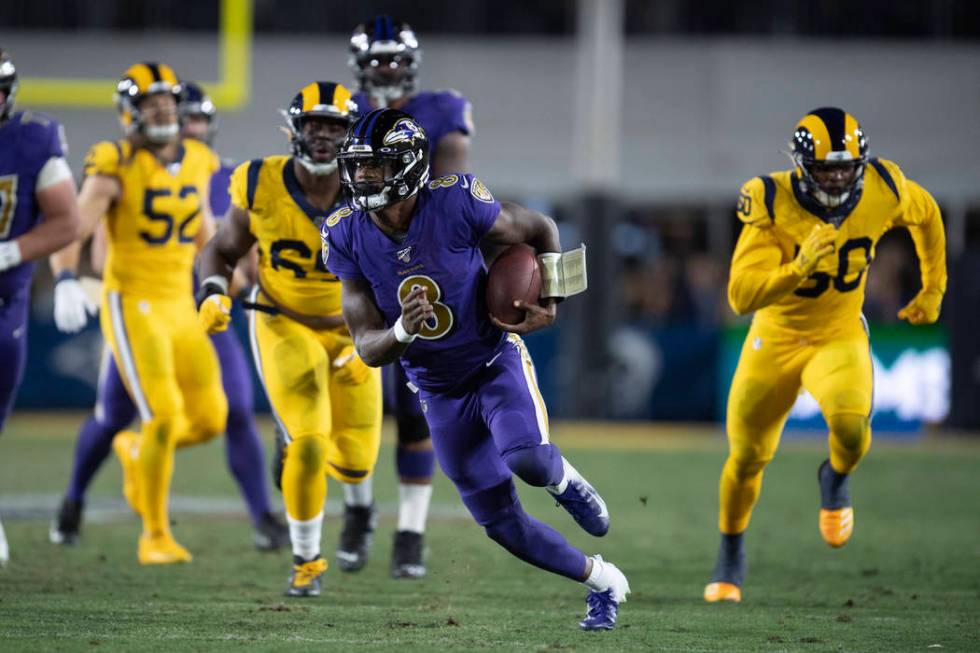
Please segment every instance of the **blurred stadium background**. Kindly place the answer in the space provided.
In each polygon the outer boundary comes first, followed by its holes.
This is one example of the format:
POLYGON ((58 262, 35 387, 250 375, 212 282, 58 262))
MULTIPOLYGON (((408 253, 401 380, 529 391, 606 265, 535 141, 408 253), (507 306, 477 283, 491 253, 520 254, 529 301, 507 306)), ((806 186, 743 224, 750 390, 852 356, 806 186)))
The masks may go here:
MULTIPOLYGON (((318 0, 157 0, 153 2, 49 0, 8 0, 0 5, 0 34, 23 76, 19 105, 49 111, 66 125, 75 173, 89 144, 119 134, 111 99, 114 81, 129 62, 149 59, 169 62, 181 76, 206 82, 220 110, 218 152, 236 161, 286 149, 278 112, 301 85, 314 78, 351 82, 346 47, 351 26, 380 11, 393 13, 415 26, 424 50, 421 79, 425 88, 455 88, 472 100, 476 127, 470 165, 496 193, 541 209, 560 219, 567 245, 583 240, 589 245, 592 291, 564 307, 560 327, 531 339, 546 399, 556 417, 714 422, 720 420, 745 321, 734 318, 725 300, 727 263, 739 227, 732 212, 737 188, 745 178, 788 165, 782 153, 796 119, 815 106, 839 104, 857 116, 870 136, 873 154, 895 160, 938 198, 947 225, 951 286, 938 327, 918 330, 896 322, 895 313, 917 290, 918 276, 912 243, 903 231, 884 238, 869 278, 865 311, 873 326, 878 379, 876 428, 914 434, 925 424, 961 429, 980 429, 980 346, 976 338, 980 300, 980 143, 979 7, 966 0, 728 2, 547 0, 526 2, 434 1, 421 8, 405 2, 318 0)), ((49 274, 41 270, 36 280, 29 369, 17 407, 30 410, 79 409, 92 405, 100 337, 96 327, 68 339, 53 329, 49 274)), ((823 428, 814 406, 803 398, 794 413, 794 427, 823 428)))

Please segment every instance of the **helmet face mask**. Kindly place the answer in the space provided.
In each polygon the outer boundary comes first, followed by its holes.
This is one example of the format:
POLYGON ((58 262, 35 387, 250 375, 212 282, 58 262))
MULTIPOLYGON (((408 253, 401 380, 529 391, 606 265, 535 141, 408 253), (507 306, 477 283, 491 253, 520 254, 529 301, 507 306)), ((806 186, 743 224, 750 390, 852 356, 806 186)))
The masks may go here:
POLYGON ((317 176, 333 174, 338 168, 337 156, 347 130, 356 115, 356 105, 352 102, 350 93, 344 86, 331 82, 313 82, 305 87, 295 96, 287 109, 282 112, 286 121, 293 155, 307 171, 317 176))
POLYGON ((826 107, 813 110, 798 122, 790 144, 790 156, 796 167, 800 186, 804 193, 825 209, 835 210, 857 200, 863 187, 865 165, 868 159, 869 142, 858 122, 849 114, 838 108, 826 107))
POLYGON ((367 23, 358 26, 351 37, 349 63, 360 90, 370 95, 378 106, 386 108, 390 103, 411 95, 418 90, 417 77, 422 53, 412 28, 407 24, 392 20, 390 16, 382 15, 367 23))
POLYGON ((378 109, 364 116, 351 127, 339 156, 341 181, 353 206, 361 211, 376 211, 410 198, 429 180, 429 163, 428 140, 420 125, 404 112, 388 109, 378 109))
POLYGON ((0 122, 8 119, 15 102, 18 85, 16 70, 13 62, 5 50, 0 49, 0 91, 4 96, 2 102, 0 102, 0 122))

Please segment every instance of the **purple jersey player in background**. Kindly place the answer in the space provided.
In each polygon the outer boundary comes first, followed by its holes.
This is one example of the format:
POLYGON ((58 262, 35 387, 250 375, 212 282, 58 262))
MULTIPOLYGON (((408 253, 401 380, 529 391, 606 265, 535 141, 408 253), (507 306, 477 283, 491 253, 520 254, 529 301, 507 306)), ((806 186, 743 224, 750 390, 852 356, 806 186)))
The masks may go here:
POLYGON ((427 137, 418 123, 402 111, 382 109, 368 113, 352 126, 340 155, 341 178, 354 208, 342 208, 327 219, 322 230, 326 266, 343 282, 343 313, 361 358, 371 367, 400 360, 420 398, 440 466, 456 486, 466 507, 490 538, 527 563, 584 583, 590 588, 583 630, 611 629, 629 592, 628 580, 614 565, 573 548, 559 532, 528 515, 521 506, 512 478, 515 474, 531 486, 544 487, 590 535, 603 536, 609 528, 608 511, 600 496, 549 441, 547 414, 537 388, 533 364, 519 335, 547 326, 555 320, 557 299, 566 294, 559 284, 558 262, 562 260, 557 228, 551 219, 512 203, 498 203, 481 182, 471 175, 452 175, 429 181, 427 137), (527 313, 523 323, 509 326, 488 315, 484 297, 486 271, 480 249, 481 240, 504 245, 528 243, 540 253, 544 299, 541 306, 514 303, 527 313))
MULTIPOLYGON (((359 91, 353 98, 361 114, 383 107, 401 110, 413 117, 428 135, 431 175, 435 177, 468 172, 467 161, 469 138, 473 132, 470 102, 456 91, 419 91, 417 77, 422 53, 412 27, 385 14, 355 28, 351 38, 349 64, 354 73, 359 91)), ((408 388, 408 380, 400 365, 394 364, 384 368, 385 396, 397 419, 396 469, 400 480, 398 523, 392 552, 391 575, 396 578, 422 578, 426 573, 423 535, 431 497, 435 458, 427 426, 417 396, 408 388)), ((356 495, 370 491, 370 479, 359 486, 349 486, 348 494, 364 503, 365 497, 356 495)))
MULTIPOLYGON (((259 550, 276 550, 289 541, 287 527, 270 511, 263 445, 254 421, 253 394, 251 378, 242 347, 232 329, 210 336, 222 369, 222 382, 229 406, 226 434, 226 455, 228 464, 245 500, 254 529, 254 543, 259 550)), ((137 417, 137 410, 125 388, 115 362, 107 348, 100 368, 95 411, 83 425, 77 440, 71 477, 58 514, 51 527, 49 538, 54 544, 72 544, 79 535, 85 494, 95 474, 110 452, 115 435, 126 428, 137 417)), ((179 108, 182 136, 203 141, 211 146, 216 134, 216 110, 210 98, 194 82, 184 82, 179 108)), ((217 217, 223 216, 230 203, 228 188, 233 165, 224 159, 220 169, 212 175, 210 198, 212 214, 217 217)), ((104 233, 101 229, 93 247, 93 259, 101 259, 97 245, 104 242, 104 233)), ((240 285, 248 284, 248 280, 240 280, 240 285)))
MULTIPOLYGON (((25 111, 12 113, 17 87, 17 77, 14 65, 7 53, 0 49, 0 433, 10 412, 24 372, 27 343, 27 320, 34 260, 53 253, 77 238, 80 222, 72 174, 64 158, 67 149, 62 128, 57 122, 46 116, 25 111)), ((9 554, 7 541, 0 523, 0 566, 6 564, 9 554)))

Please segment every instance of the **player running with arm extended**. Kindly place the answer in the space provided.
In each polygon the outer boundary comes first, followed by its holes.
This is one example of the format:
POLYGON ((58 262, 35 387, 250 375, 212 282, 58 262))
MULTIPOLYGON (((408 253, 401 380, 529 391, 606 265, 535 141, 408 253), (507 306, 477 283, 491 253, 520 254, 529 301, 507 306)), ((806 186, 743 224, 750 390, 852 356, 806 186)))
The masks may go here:
MULTIPOLYGON (((289 541, 286 526, 270 510, 262 442, 254 422, 252 386, 244 353, 236 335, 229 331, 210 336, 221 367, 222 384, 229 406, 225 445, 227 462, 245 500, 253 526, 253 542, 259 550, 276 550, 289 541)), ((107 348, 100 370, 95 411, 82 425, 77 438, 71 474, 66 492, 49 534, 50 542, 57 544, 73 544, 79 536, 87 488, 114 445, 125 465, 131 454, 136 434, 124 431, 137 416, 137 409, 124 385, 118 369, 107 348)), ((211 100, 196 83, 184 81, 181 85, 179 111, 182 136, 212 146, 216 133, 217 112, 211 100)), ((85 294, 66 290, 78 282, 69 276, 58 283, 54 314, 60 329, 70 332, 80 329, 87 320, 85 304, 89 302, 85 294), (77 315, 79 323, 64 324, 77 315)), ((223 216, 229 204, 228 185, 233 166, 223 160, 219 170, 211 176, 209 198, 212 215, 223 216)), ((93 268, 99 273, 103 270, 107 244, 104 224, 97 228, 92 245, 93 268)), ((76 257, 80 247, 75 246, 73 252, 58 253, 60 257, 76 257)))
MULTIPOLYGON (((618 606, 629 593, 628 581, 614 565, 573 548, 557 531, 524 513, 511 476, 515 474, 532 486, 546 488, 588 533, 599 537, 609 530, 608 512, 602 499, 549 441, 547 413, 537 389, 533 364, 518 333, 526 333, 553 323, 556 299, 565 292, 546 293, 543 307, 527 306, 527 319, 519 325, 504 325, 489 317, 483 295, 486 273, 479 245, 484 240, 502 244, 526 242, 555 258, 560 249, 554 221, 517 205, 497 203, 483 184, 470 175, 452 175, 428 182, 428 143, 423 129, 406 113, 385 108, 365 115, 351 129, 340 155, 342 180, 356 210, 346 207, 329 216, 322 231, 325 261, 343 283, 344 316, 363 360, 373 367, 400 360, 419 395, 440 466, 456 486, 467 508, 492 539, 524 561, 588 585, 588 614, 581 624, 584 629, 611 629, 615 624, 618 606)), ((546 289, 555 279, 547 271, 543 279, 546 289)))
MULTIPOLYGON (((101 327, 123 381, 137 407, 142 430, 122 452, 125 494, 144 522, 137 555, 141 564, 164 564, 191 561, 191 555, 171 535, 167 504, 175 447, 207 441, 225 430, 227 406, 215 353, 195 315, 192 290, 192 267, 198 244, 214 230, 208 203, 210 179, 219 166, 217 156, 201 142, 180 138, 178 118, 179 83, 172 69, 164 64, 140 63, 128 68, 117 86, 116 101, 126 139, 95 144, 86 156, 85 175, 79 201, 82 218, 82 241, 92 234, 104 215, 108 238, 108 251, 103 279, 101 327)), ((73 275, 75 270, 69 267, 62 274, 73 275)))
MULTIPOLYGON (((8 54, 0 47, 0 362, 0 433, 11 410, 24 373, 27 350, 27 325, 31 283, 35 260, 54 253, 77 237, 80 222, 73 177, 64 157, 67 149, 63 131, 59 123, 47 116, 26 111, 12 112, 18 84, 15 66, 8 54)), ((0 523, 0 566, 6 563, 9 555, 7 539, 0 523)))
POLYGON ((380 443, 381 421, 380 373, 365 366, 356 353, 341 314, 341 283, 324 265, 321 255, 319 228, 328 215, 345 204, 337 169, 337 153, 353 117, 349 90, 332 82, 312 82, 296 94, 285 113, 294 156, 270 156, 240 165, 231 177, 231 207, 214 238, 201 255, 202 286, 198 296, 201 322, 210 333, 227 328, 231 299, 228 293, 229 277, 237 262, 257 243, 260 256, 258 285, 251 296, 250 331, 254 363, 269 399, 278 427, 287 439, 282 469, 276 476, 282 487, 295 563, 285 592, 289 596, 319 596, 322 576, 328 565, 320 553, 321 530, 327 489, 326 474, 345 483, 363 482, 372 474, 380 443))
POLYGON ((802 386, 815 398, 829 427, 829 457, 818 468, 820 498, 819 533, 831 547, 844 546, 854 530, 854 512, 848 486, 850 476, 870 446, 873 381, 869 334, 861 312, 868 269, 880 236, 895 226, 909 230, 920 262, 922 289, 897 315, 915 325, 936 322, 946 285, 945 242, 941 215, 933 197, 917 183, 906 178, 894 162, 870 157, 867 137, 853 116, 836 107, 815 109, 798 122, 790 146, 795 168, 753 178, 741 188, 737 213, 744 224, 732 260, 728 292, 730 304, 737 314, 755 313, 730 389, 726 421, 730 452, 721 475, 719 523, 721 542, 715 569, 703 595, 706 601, 740 601, 746 568, 743 538, 761 488, 763 470, 775 453, 784 423, 802 386))

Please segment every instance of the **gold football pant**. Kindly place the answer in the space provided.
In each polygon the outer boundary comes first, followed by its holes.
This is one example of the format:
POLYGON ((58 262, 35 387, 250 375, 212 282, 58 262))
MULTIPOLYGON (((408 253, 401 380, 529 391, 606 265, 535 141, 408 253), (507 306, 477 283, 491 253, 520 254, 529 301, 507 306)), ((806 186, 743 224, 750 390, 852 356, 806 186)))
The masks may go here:
POLYGON ((254 360, 277 422, 286 435, 288 441, 282 475, 282 491, 287 514, 295 520, 310 520, 323 510, 327 489, 325 473, 344 483, 359 483, 370 476, 376 463, 380 442, 382 411, 380 370, 366 367, 360 359, 346 358, 353 353, 351 339, 346 330, 316 331, 287 317, 253 311, 250 317, 250 335, 254 360))
POLYGON ((729 454, 721 475, 719 527, 723 534, 738 534, 746 529, 760 491, 764 467, 774 456, 784 424, 802 386, 816 399, 829 428, 830 463, 840 473, 851 473, 869 448, 871 439, 870 421, 873 387, 872 367, 868 335, 859 320, 852 327, 829 336, 789 331, 754 321, 745 340, 729 393, 726 423, 729 446, 729 454))
POLYGON ((107 291, 104 296, 100 319, 103 334, 111 349, 125 386, 138 409, 142 424, 138 461, 138 471, 144 532, 152 536, 169 532, 167 504, 175 447, 179 444, 202 442, 224 432, 227 415, 227 401, 223 391, 218 360, 210 341, 200 325, 192 298, 163 300, 135 297, 121 292, 107 291))

